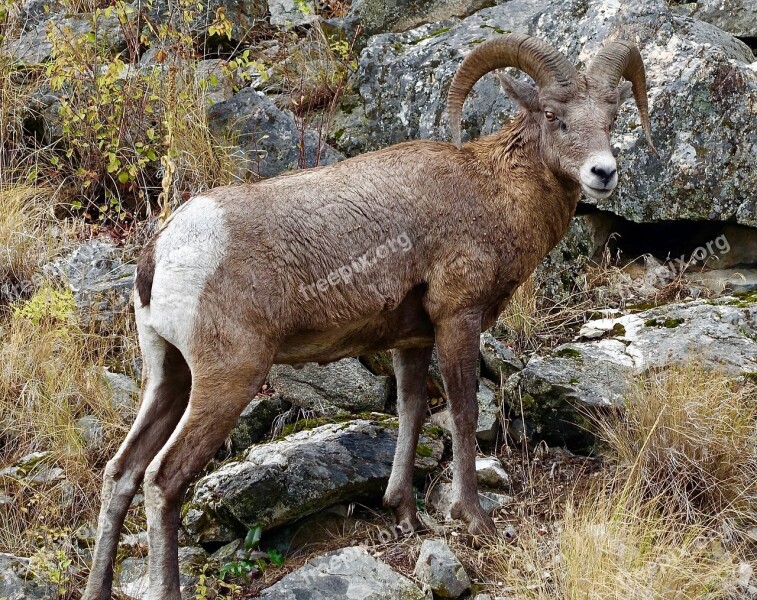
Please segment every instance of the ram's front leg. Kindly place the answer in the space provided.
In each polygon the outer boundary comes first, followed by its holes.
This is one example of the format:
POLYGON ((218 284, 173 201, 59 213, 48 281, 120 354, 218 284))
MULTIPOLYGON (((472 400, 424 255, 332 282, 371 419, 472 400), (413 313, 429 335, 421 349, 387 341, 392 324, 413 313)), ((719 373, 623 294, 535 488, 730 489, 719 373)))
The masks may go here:
POLYGON ((481 331, 481 313, 477 311, 469 311, 445 317, 435 322, 435 330, 438 358, 448 400, 453 426, 453 500, 451 516, 467 521, 469 532, 475 535, 492 534, 496 531, 492 518, 481 507, 478 495, 475 466, 476 448, 475 434, 478 417, 478 407, 476 395, 476 369, 479 351, 479 339, 481 331))

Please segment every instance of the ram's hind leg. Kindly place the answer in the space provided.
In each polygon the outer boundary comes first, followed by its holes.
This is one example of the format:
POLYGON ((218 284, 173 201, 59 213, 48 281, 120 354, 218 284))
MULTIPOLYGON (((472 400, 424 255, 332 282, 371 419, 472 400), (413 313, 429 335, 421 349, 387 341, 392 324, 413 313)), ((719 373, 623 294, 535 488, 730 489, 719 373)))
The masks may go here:
POLYGON ((83 600, 109 600, 111 596, 113 569, 121 528, 132 499, 142 481, 146 468, 166 442, 175 428, 186 408, 190 390, 190 375, 188 367, 178 350, 169 344, 149 328, 141 328, 140 341, 144 359, 141 404, 136 418, 129 432, 114 457, 108 462, 104 472, 102 500, 92 566, 83 600))
POLYGON ((192 387, 188 409, 171 438, 148 467, 144 484, 149 543, 149 600, 180 600, 177 533, 180 522, 180 509, 183 498, 190 483, 212 457, 236 424, 239 415, 262 385, 271 365, 274 349, 263 344, 253 349, 242 340, 235 339, 232 343, 208 353, 192 364, 192 387))
POLYGON ((393 362, 397 382, 399 426, 398 438, 391 475, 383 501, 385 506, 393 510, 397 524, 405 533, 422 529, 421 524, 417 517, 417 511, 412 491, 412 485, 416 451, 420 431, 427 409, 426 379, 433 347, 393 350, 393 362))

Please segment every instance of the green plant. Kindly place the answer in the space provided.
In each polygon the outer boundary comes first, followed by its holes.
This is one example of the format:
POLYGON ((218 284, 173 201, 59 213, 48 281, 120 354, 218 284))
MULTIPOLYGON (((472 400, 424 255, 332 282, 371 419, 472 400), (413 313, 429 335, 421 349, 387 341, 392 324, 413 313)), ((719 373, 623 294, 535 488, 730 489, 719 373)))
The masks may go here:
POLYGON ((72 579, 70 568, 73 562, 66 554, 64 550, 59 548, 55 549, 47 547, 42 547, 31 557, 30 566, 30 570, 36 579, 45 582, 48 586, 52 586, 56 597, 60 598, 67 596, 69 584, 71 583, 72 579))
POLYGON ((286 558, 274 548, 264 552, 259 551, 259 546, 263 531, 261 525, 256 525, 248 531, 244 541, 244 557, 223 564, 220 569, 219 577, 223 581, 228 575, 235 579, 250 578, 263 573, 271 565, 278 567, 282 566, 286 558))
MULTIPOLYGON (((52 59, 47 68, 51 88, 58 93, 60 104, 59 112, 64 157, 53 157, 51 163, 77 182, 86 201, 120 220, 124 218, 122 198, 125 193, 134 191, 149 178, 148 167, 154 168, 161 149, 156 127, 159 118, 160 100, 158 93, 159 68, 134 68, 127 64, 120 55, 111 56, 109 48, 100 43, 96 34, 99 20, 116 13, 120 21, 128 21, 135 9, 120 0, 104 11, 98 8, 92 16, 92 31, 79 36, 73 36, 70 30, 51 28, 50 39, 53 45, 52 59)), ((73 207, 80 208, 82 202, 76 201, 73 207)))
POLYGON ((61 290, 46 286, 35 293, 28 301, 14 306, 12 315, 16 319, 26 319, 36 326, 45 323, 60 327, 63 332, 67 325, 75 321, 75 315, 76 307, 73 295, 69 290, 61 290))

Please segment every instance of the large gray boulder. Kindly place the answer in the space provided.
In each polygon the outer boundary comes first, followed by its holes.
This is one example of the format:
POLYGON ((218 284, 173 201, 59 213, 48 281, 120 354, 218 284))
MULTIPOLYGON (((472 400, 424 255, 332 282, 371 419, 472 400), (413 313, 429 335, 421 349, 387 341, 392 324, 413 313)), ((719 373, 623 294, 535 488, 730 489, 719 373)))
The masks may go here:
POLYGON ((757 372, 757 306, 751 306, 737 299, 727 299, 714 303, 703 301, 674 304, 627 315, 588 322, 581 330, 582 337, 591 341, 579 341, 559 346, 551 357, 533 357, 523 370, 509 378, 505 386, 505 400, 517 414, 523 409, 523 415, 535 428, 536 434, 550 442, 580 449, 591 441, 584 428, 584 411, 604 407, 621 405, 629 391, 633 377, 651 369, 690 364, 693 356, 700 366, 736 377, 757 372))
MULTIPOLYGON (((757 225, 757 208, 750 192, 757 187, 757 72, 753 66, 754 56, 748 46, 713 25, 674 13, 663 0, 620 3, 610 0, 512 0, 501 5, 485 9, 461 21, 450 20, 424 26, 405 33, 373 36, 360 56, 360 92, 371 127, 369 143, 374 148, 416 138, 449 140, 445 103, 449 83, 461 59, 480 42, 496 34, 510 31, 527 32, 550 42, 576 63, 587 63, 606 41, 623 37, 638 44, 647 67, 653 138, 661 156, 655 159, 647 147, 633 102, 622 107, 612 138, 620 150, 621 177, 618 189, 609 199, 589 202, 636 222, 667 219, 709 219, 757 225)), ((508 120, 515 109, 499 88, 495 76, 489 75, 475 87, 463 113, 463 130, 469 138, 492 132, 508 120)))
POLYGON ((359 29, 363 37, 369 37, 380 33, 393 32, 402 32, 421 25, 436 22, 454 17, 463 18, 502 1, 488 0, 352 0, 348 14, 343 18, 330 19, 325 25, 327 32, 334 28, 343 30, 346 37, 353 38, 359 29))
POLYGON ((384 600, 426 600, 426 595, 408 579, 392 570, 389 566, 371 557, 365 549, 358 547, 348 547, 313 559, 304 566, 283 578, 275 584, 261 593, 260 598, 267 600, 384 600))
MULTIPOLYGON (((248 530, 253 524, 258 523, 265 529, 291 522, 337 503, 363 498, 378 499, 382 495, 390 474, 397 437, 397 423, 395 419, 373 421, 361 420, 325 425, 290 435, 281 440, 255 446, 240 460, 227 463, 197 482, 184 525, 201 543, 231 540, 248 530)), ((445 446, 434 430, 422 435, 416 456, 416 471, 418 475, 427 474, 438 466, 445 446)))
POLYGON ((288 365, 273 365, 268 378, 273 389, 285 400, 297 406, 325 415, 336 415, 348 412, 383 411, 391 389, 390 377, 374 375, 355 358, 348 358, 321 366, 316 363, 308 363, 299 369, 288 365))
POLYGON ((303 132, 290 112, 281 110, 268 98, 251 88, 245 88, 228 100, 213 105, 209 112, 210 125, 215 133, 235 140, 246 159, 246 170, 262 177, 271 177, 288 170, 332 163, 343 159, 342 155, 323 141, 317 133, 307 128, 303 132))

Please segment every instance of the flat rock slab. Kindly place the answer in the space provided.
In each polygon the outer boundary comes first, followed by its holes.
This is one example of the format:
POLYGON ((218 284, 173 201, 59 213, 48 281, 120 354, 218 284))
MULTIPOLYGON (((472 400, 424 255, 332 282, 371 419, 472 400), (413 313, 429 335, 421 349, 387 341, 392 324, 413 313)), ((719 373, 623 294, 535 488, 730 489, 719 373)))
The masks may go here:
POLYGON ((424 600, 427 596, 408 579, 392 570, 389 566, 371 557, 364 549, 357 547, 350 547, 315 558, 303 567, 288 575, 272 586, 261 593, 260 598, 270 600, 424 600))
MULTIPOLYGON (((242 459, 228 463, 198 482, 184 522, 186 527, 201 543, 229 541, 241 535, 256 523, 267 529, 293 521, 335 504, 362 498, 380 498, 389 479, 398 432, 396 419, 388 418, 380 421, 358 420, 325 425, 290 435, 281 440, 253 447, 242 459)), ((444 446, 440 433, 430 430, 422 435, 416 456, 416 474, 422 476, 436 468, 441 460, 444 446)))
POLYGON ((580 336, 591 340, 565 344, 556 348, 552 357, 533 357, 523 370, 507 379, 504 392, 506 400, 516 412, 523 406, 523 416, 535 425, 537 434, 552 442, 578 448, 589 439, 581 428, 583 420, 581 411, 588 407, 619 405, 624 401, 634 377, 650 369, 689 364, 695 359, 697 365, 734 376, 757 372, 757 307, 735 298, 713 302, 701 301, 673 304, 622 316, 591 321, 582 328, 580 336))

